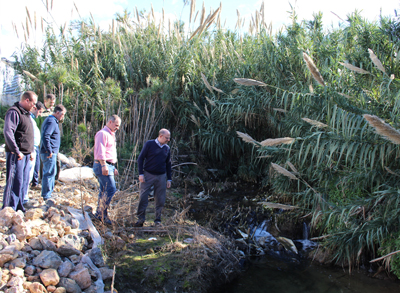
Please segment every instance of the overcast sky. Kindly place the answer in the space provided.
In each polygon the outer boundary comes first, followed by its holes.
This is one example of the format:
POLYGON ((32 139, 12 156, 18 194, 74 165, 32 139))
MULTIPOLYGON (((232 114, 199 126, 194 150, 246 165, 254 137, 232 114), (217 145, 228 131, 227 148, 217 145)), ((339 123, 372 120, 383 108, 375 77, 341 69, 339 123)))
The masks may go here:
MULTIPOLYGON (((74 6, 74 1, 82 18, 89 18, 91 12, 96 22, 105 30, 108 29, 111 19, 118 13, 122 13, 126 8, 129 12, 133 12, 136 6, 139 10, 151 11, 151 2, 156 13, 161 13, 163 8, 167 16, 172 19, 180 19, 186 23, 189 22, 190 5, 184 6, 183 0, 160 0, 150 1, 116 0, 15 0, 0 0, 0 57, 10 58, 13 52, 21 48, 21 43, 24 39, 22 25, 26 24, 27 12, 28 8, 32 23, 30 43, 40 44, 41 24, 41 17, 47 21, 55 23, 58 27, 70 22, 70 20, 80 18, 74 6), (17 27, 19 39, 15 33, 12 23, 17 27), (46 9, 46 1, 50 9, 50 14, 46 9), (36 16, 36 29, 33 30, 36 16)), ((274 29, 277 29, 283 25, 289 23, 289 13, 291 6, 295 7, 299 21, 304 19, 311 20, 313 13, 321 11, 323 15, 323 21, 326 27, 333 25, 337 26, 341 19, 346 20, 346 16, 356 10, 360 11, 362 16, 371 20, 378 20, 381 13, 385 16, 394 16, 394 10, 400 8, 399 0, 384 0, 376 1, 354 0, 336 0, 332 1, 316 0, 281 1, 273 0, 264 0, 266 24, 272 23, 274 29)), ((226 27, 234 31, 237 18, 237 9, 243 19, 249 20, 251 14, 260 9, 262 1, 249 0, 245 1, 233 0, 216 1, 212 0, 204 0, 206 11, 218 8, 222 1, 222 23, 226 22, 226 27)), ((196 11, 201 9, 203 2, 198 0, 196 4, 196 11)))

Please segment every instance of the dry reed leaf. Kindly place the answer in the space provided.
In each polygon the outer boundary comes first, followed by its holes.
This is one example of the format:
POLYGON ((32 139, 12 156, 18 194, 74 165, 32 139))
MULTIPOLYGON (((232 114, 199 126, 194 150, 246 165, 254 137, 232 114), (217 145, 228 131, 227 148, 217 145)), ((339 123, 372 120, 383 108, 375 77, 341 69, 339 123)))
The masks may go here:
POLYGON ((267 202, 259 202, 260 205, 261 203, 264 207, 271 208, 275 208, 285 210, 292 210, 298 208, 297 206, 286 205, 277 203, 267 202))
POLYGON ((286 137, 283 138, 267 139, 259 143, 263 146, 274 146, 282 144, 290 144, 294 142, 295 140, 294 138, 286 137))
POLYGON ((278 108, 274 108, 272 109, 278 112, 286 113, 287 111, 288 110, 278 108))
POLYGON ((338 93, 338 94, 343 96, 349 99, 355 99, 349 95, 342 93, 338 93))
POLYGON ((374 53, 371 49, 368 49, 368 50, 370 57, 371 60, 378 69, 385 73, 385 69, 382 64, 381 62, 374 53))
POLYGON ((213 92, 213 90, 211 86, 208 82, 206 76, 202 73, 201 72, 201 77, 204 83, 208 89, 212 92, 213 92))
POLYGON ((395 79, 395 75, 393 74, 391 74, 390 77, 391 80, 394 80, 395 79))
POLYGON ((233 81, 239 84, 247 86, 266 86, 268 85, 264 83, 253 79, 239 78, 234 78, 233 81))
POLYGON ((298 174, 298 172, 296 168, 294 166, 290 161, 287 161, 287 163, 291 170, 296 174, 298 174))
POLYGON ((236 130, 237 135, 241 138, 242 138, 243 141, 250 143, 256 144, 257 142, 257 141, 253 139, 250 135, 237 131, 236 130))
POLYGON ((325 86, 325 84, 322 76, 312 60, 304 51, 303 53, 303 57, 305 61, 307 66, 313 77, 320 85, 325 86))
POLYGON ((211 88, 220 93, 225 93, 223 91, 213 86, 211 86, 211 88))
POLYGON ((210 115, 206 104, 203 106, 205 107, 206 115, 209 119, 210 117, 210 115))
POLYGON ((294 180, 298 180, 298 179, 294 174, 277 164, 273 163, 271 163, 271 165, 274 169, 277 172, 289 178, 294 180))
POLYGON ((200 128, 200 123, 199 119, 198 119, 192 114, 190 117, 193 122, 200 128))
POLYGON ((206 99, 210 105, 215 106, 216 106, 216 103, 206 96, 205 97, 206 99))
POLYGON ((192 16, 195 11, 196 0, 195 2, 195 0, 191 0, 191 5, 190 12, 189 23, 191 22, 192 16))
POLYGON ((311 85, 310 83, 309 88, 310 93, 314 93, 314 90, 312 84, 311 85))
POLYGON ((321 122, 307 118, 300 118, 310 124, 319 128, 324 128, 329 126, 321 122))
POLYGON ((339 64, 340 64, 348 69, 360 74, 371 74, 370 72, 360 68, 352 65, 346 62, 346 63, 339 62, 339 64))
POLYGON ((371 126, 375 128, 376 132, 380 135, 389 140, 395 144, 400 144, 400 132, 398 131, 378 117, 374 115, 364 114, 363 117, 368 121, 371 126))
POLYGON ((386 166, 384 167, 387 172, 398 177, 400 177, 400 175, 391 170, 387 167, 386 166))
POLYGON ((31 26, 32 28, 32 23, 29 11, 27 6, 26 5, 26 9, 27 15, 31 26))
POLYGON ((23 73, 27 75, 27 76, 33 80, 37 80, 37 77, 30 73, 30 72, 23 70, 23 73))

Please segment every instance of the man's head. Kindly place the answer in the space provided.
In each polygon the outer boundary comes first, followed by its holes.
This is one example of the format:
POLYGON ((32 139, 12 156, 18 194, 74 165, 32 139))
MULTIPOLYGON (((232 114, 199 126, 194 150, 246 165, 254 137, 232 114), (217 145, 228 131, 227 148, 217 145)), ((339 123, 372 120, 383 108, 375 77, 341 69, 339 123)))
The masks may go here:
POLYGON ((118 116, 114 114, 108 118, 108 121, 106 125, 112 132, 116 132, 119 128, 121 123, 121 118, 118 116))
POLYGON ((164 128, 159 131, 158 141, 159 141, 161 145, 167 144, 170 140, 170 132, 166 129, 164 128))
POLYGON ((67 112, 65 107, 62 104, 58 104, 54 109, 53 114, 52 114, 58 121, 63 122, 64 117, 66 113, 67 112))
POLYGON ((56 98, 54 94, 47 94, 44 100, 44 104, 47 109, 49 109, 53 108, 55 104, 56 98))
POLYGON ((31 113, 35 115, 36 118, 40 116, 45 109, 45 107, 42 102, 38 101, 37 101, 36 105, 31 109, 31 113))
POLYGON ((25 91, 21 96, 19 104, 23 108, 27 111, 31 111, 32 107, 33 108, 37 101, 37 95, 32 91, 25 91))

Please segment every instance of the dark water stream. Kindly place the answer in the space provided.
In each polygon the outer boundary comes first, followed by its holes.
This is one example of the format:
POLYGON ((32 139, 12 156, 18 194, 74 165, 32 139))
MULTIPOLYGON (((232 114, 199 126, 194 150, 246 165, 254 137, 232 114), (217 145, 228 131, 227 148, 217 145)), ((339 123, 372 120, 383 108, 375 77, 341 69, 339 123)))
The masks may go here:
POLYGON ((298 268, 283 267, 280 263, 272 259, 264 258, 263 260, 251 264, 245 272, 238 278, 218 293, 251 293, 259 293, 263 292, 274 293, 290 293, 294 292, 317 293, 325 292, 330 293, 342 292, 345 293, 355 292, 366 293, 383 293, 400 292, 400 282, 396 281, 374 279, 367 276, 362 271, 357 271, 349 275, 348 271, 338 268, 326 267, 312 264, 302 269, 298 268))
MULTIPOLYGON (((346 269, 342 269, 337 267, 325 266, 314 264, 309 261, 299 264, 288 263, 282 259, 270 256, 267 254, 262 256, 247 258, 245 268, 240 276, 231 283, 213 293, 259 293, 257 292, 280 293, 302 292, 311 293, 324 292, 331 293, 342 292, 383 293, 400 292, 400 281, 382 280, 369 277, 365 271, 355 271, 350 274, 346 269)), ((222 209, 228 205, 236 205, 246 204, 239 198, 243 198, 243 192, 234 192, 223 196, 213 197, 205 201, 192 203, 192 211, 197 211, 192 214, 192 217, 199 221, 204 217, 205 210, 217 211, 222 209)), ((308 235, 304 239, 308 239, 308 235)))

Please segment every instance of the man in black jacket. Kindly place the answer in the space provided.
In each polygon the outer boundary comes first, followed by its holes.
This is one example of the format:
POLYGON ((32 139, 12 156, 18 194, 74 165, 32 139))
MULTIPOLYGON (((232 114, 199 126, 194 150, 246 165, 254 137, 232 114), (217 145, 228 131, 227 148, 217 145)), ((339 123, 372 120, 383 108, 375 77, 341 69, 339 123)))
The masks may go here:
POLYGON ((15 103, 7 112, 5 118, 5 123, 3 132, 5 139, 6 145, 5 149, 6 153, 6 184, 3 197, 3 208, 8 206, 12 207, 15 211, 20 210, 25 211, 23 204, 23 198, 28 188, 29 182, 29 177, 31 153, 34 151, 34 131, 30 116, 30 112, 37 101, 37 95, 31 91, 26 91, 21 96, 20 101, 15 103))

